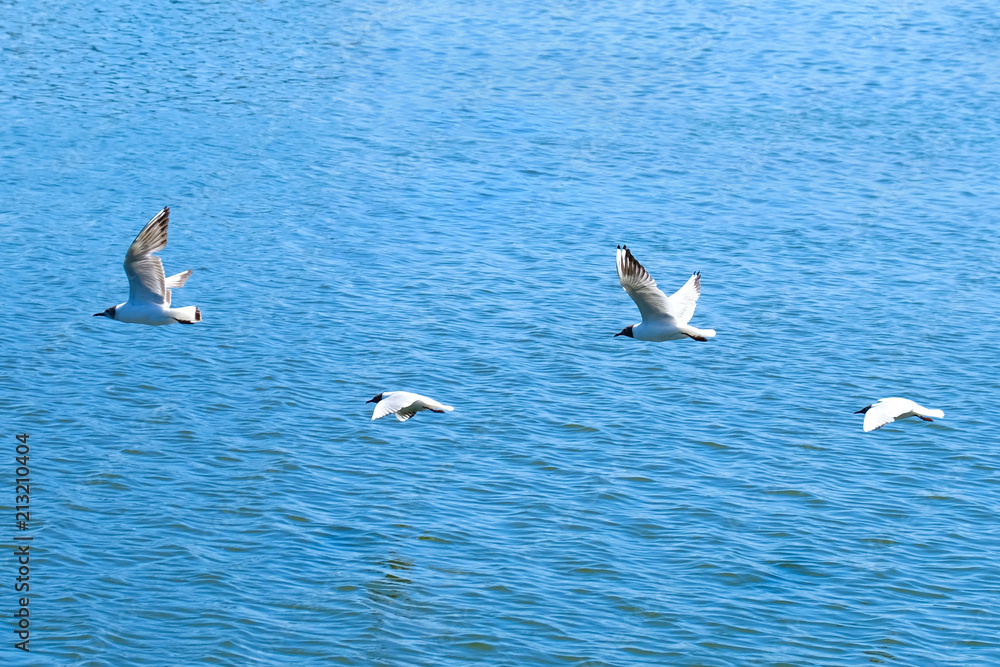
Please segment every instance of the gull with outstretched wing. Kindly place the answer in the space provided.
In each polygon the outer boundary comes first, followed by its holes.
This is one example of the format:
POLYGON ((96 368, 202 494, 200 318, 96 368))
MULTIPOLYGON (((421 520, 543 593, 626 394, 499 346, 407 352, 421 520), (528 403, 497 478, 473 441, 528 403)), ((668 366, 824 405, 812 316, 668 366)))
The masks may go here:
POLYGON ((129 281, 130 291, 128 301, 108 308, 102 312, 93 314, 124 322, 152 325, 166 325, 176 323, 192 324, 202 320, 200 309, 195 306, 171 308, 171 290, 182 287, 192 273, 191 269, 166 278, 160 258, 153 254, 166 246, 169 214, 169 208, 165 207, 145 225, 128 249, 124 262, 124 268, 129 281))
POLYGON ((400 422, 405 421, 412 417, 418 412, 424 410, 440 413, 455 410, 452 406, 444 405, 434 399, 414 393, 402 391, 381 392, 366 403, 376 403, 371 419, 376 420, 392 413, 400 422))
POLYGON ((911 400, 898 397, 889 397, 882 399, 855 412, 855 414, 864 414, 863 431, 868 432, 879 429, 897 420, 915 416, 924 421, 933 421, 933 418, 944 418, 943 410, 925 408, 911 400))
POLYGON ((617 252, 617 271, 622 286, 639 308, 642 319, 641 323, 627 326, 615 336, 625 336, 646 341, 662 341, 689 338, 703 342, 717 334, 714 329, 701 329, 687 325, 693 315, 701 291, 700 272, 695 272, 680 289, 668 298, 657 286, 656 282, 625 246, 619 246, 617 252))

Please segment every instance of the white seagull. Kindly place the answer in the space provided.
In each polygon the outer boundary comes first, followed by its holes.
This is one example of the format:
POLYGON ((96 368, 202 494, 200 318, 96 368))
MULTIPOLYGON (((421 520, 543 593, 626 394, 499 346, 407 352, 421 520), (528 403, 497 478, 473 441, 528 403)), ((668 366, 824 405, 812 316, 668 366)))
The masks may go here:
POLYGON ((399 391, 379 393, 366 403, 376 402, 372 417, 372 421, 393 413, 401 423, 414 416, 418 411, 425 410, 441 413, 455 410, 452 406, 444 405, 428 397, 409 392, 399 391))
POLYGON ((881 398, 875 403, 855 412, 855 414, 865 414, 863 425, 863 431, 868 432, 879 429, 896 420, 915 416, 924 421, 933 421, 932 417, 943 418, 945 413, 941 410, 925 408, 908 399, 897 397, 881 398))
POLYGON ((699 329, 688 325, 700 294, 700 272, 694 273, 683 287, 668 298, 658 287, 649 274, 625 246, 619 246, 617 252, 617 271, 622 286, 639 308, 642 319, 641 323, 627 326, 615 336, 626 336, 645 341, 668 341, 687 337, 703 342, 717 334, 714 329, 699 329))
POLYGON ((167 243, 169 208, 165 207, 147 223, 129 247, 124 262, 124 268, 129 281, 130 291, 129 300, 95 315, 129 323, 137 323, 151 325, 167 325, 176 322, 191 324, 202 321, 200 309, 195 306, 171 308, 171 289, 181 288, 192 273, 192 269, 166 278, 160 258, 151 254, 164 248, 167 243))

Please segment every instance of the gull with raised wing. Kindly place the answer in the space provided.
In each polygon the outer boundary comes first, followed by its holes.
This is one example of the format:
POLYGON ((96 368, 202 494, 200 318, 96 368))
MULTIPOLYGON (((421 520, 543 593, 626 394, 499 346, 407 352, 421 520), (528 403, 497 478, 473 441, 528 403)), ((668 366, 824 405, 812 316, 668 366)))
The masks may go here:
POLYGON ((452 406, 444 405, 428 397, 409 392, 399 391, 392 391, 378 394, 365 403, 376 403, 371 420, 377 419, 393 413, 400 422, 406 421, 422 410, 428 410, 438 413, 455 410, 452 406))
POLYGON ((669 297, 657 287, 656 283, 625 246, 619 246, 617 252, 617 271, 622 286, 639 308, 642 319, 641 323, 627 326, 615 336, 625 336, 646 341, 663 341, 690 338, 703 342, 717 334, 713 329, 700 329, 688 325, 700 294, 700 272, 694 273, 683 287, 669 297))
POLYGON ((937 418, 944 418, 943 410, 925 408, 911 400, 898 397, 889 397, 882 399, 855 412, 855 414, 865 414, 863 425, 863 431, 868 432, 879 429, 897 420, 915 416, 924 421, 933 421, 932 417, 937 418))
POLYGON ((152 325, 167 325, 177 322, 188 324, 202 321, 200 309, 195 306, 171 308, 171 290, 182 287, 192 273, 192 269, 166 278, 160 258, 153 254, 167 246, 169 208, 165 207, 146 224, 129 247, 124 262, 124 268, 129 281, 130 292, 128 301, 108 308, 102 312, 93 314, 124 322, 152 325))

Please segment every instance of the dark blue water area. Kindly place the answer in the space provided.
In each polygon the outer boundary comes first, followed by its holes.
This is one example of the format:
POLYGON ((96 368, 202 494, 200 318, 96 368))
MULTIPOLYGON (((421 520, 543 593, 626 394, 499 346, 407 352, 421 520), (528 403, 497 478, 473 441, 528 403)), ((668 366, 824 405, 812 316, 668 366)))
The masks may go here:
POLYGON ((14 557, 0 558, 0 662, 29 665, 706 665, 1000 665, 1000 456, 998 452, 1000 252, 1000 13, 988 2, 801 3, 793 2, 453 2, 45 3, 17 0, 0 3, 0 448, 4 552, 14 549, 15 433, 31 434, 31 654, 14 649, 14 557), (129 296, 121 259, 136 233, 164 204, 171 207, 169 245, 160 253, 168 274, 195 270, 173 305, 199 305, 205 320, 196 326, 145 327, 91 317, 129 296), (714 340, 649 343, 612 335, 640 317, 615 275, 615 246, 625 242, 668 295, 701 270, 703 291, 691 324, 719 331, 714 340), (903 396, 946 413, 930 424, 909 418, 867 435, 855 411, 885 396, 903 396), (455 407, 455 412, 371 421, 371 396, 388 390, 418 391, 455 407))

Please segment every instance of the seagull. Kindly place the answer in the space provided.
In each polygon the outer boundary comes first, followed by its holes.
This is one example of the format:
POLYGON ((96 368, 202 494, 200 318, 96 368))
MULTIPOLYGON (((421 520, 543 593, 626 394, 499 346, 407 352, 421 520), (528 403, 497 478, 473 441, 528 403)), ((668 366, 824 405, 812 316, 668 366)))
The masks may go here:
POLYGON ((639 308, 642 319, 641 323, 627 326, 614 337, 625 336, 646 341, 663 341, 681 339, 688 337, 698 341, 704 341, 716 335, 716 331, 711 329, 699 329, 688 325, 700 294, 700 272, 694 273, 683 287, 668 298, 657 286, 655 281, 625 246, 619 246, 617 252, 617 271, 622 286, 639 308))
POLYGON ((863 425, 863 431, 868 432, 879 429, 896 420, 915 416, 924 421, 933 421, 932 417, 943 418, 945 413, 941 410, 925 408, 908 399, 896 397, 879 399, 876 403, 869 405, 858 411, 854 414, 865 414, 863 425))
POLYGON ((169 212, 169 207, 165 207, 147 223, 129 247, 124 262, 124 268, 129 281, 130 289, 128 301, 108 308, 102 312, 93 314, 124 322, 152 325, 167 325, 176 322, 191 324, 202 321, 200 309, 195 306, 171 308, 171 289, 181 288, 193 272, 189 270, 166 278, 160 258, 152 254, 166 247, 169 212))
POLYGON ((452 406, 444 405, 428 397, 409 392, 399 391, 379 393, 366 403, 376 403, 371 420, 377 419, 393 413, 399 421, 403 422, 414 416, 418 411, 425 410, 441 413, 455 410, 452 406))

